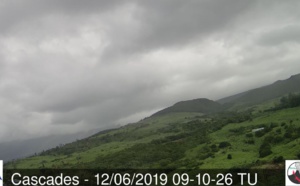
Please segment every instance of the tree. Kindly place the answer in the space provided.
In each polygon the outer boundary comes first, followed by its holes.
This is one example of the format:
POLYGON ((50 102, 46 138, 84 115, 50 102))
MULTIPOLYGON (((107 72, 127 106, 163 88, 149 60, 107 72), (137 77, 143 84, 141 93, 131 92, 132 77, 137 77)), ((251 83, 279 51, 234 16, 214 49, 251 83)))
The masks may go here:
POLYGON ((300 94, 290 93, 288 94, 290 95, 282 97, 280 100, 280 102, 279 109, 283 108, 287 108, 300 106, 300 94))
POLYGON ((268 155, 272 154, 271 147, 268 143, 264 143, 260 146, 259 153, 259 157, 263 158, 264 157, 268 156, 268 155))

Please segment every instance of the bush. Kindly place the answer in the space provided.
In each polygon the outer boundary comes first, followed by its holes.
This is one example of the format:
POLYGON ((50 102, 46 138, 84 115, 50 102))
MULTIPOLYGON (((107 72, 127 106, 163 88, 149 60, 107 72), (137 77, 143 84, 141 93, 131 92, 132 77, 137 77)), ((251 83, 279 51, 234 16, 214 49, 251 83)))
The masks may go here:
POLYGON ((271 149, 267 148, 268 149, 261 149, 259 152, 259 157, 262 158, 267 156, 271 154, 272 154, 272 153, 271 149))
POLYGON ((210 146, 210 147, 213 152, 217 152, 218 150, 218 149, 217 145, 214 144, 210 146))
POLYGON ((225 142, 221 142, 219 145, 219 148, 224 148, 232 145, 228 142, 224 141, 225 142))
POLYGON ((212 149, 214 149, 218 147, 214 144, 209 147, 212 149))
POLYGON ((281 134, 281 130, 282 132, 281 128, 278 128, 276 131, 276 133, 281 134))
POLYGON ((232 159, 232 155, 230 154, 228 154, 227 157, 227 159, 232 159))
POLYGON ((274 128, 278 126, 278 123, 271 122, 270 127, 270 128, 274 128))
POLYGON ((261 137, 266 133, 263 131, 257 131, 256 133, 255 131, 255 136, 257 137, 261 137))
POLYGON ((256 144, 255 143, 254 139, 248 139, 243 141, 245 142, 243 143, 254 145, 252 144, 256 144))
POLYGON ((247 133, 245 136, 249 138, 253 137, 253 133, 247 133))
POLYGON ((284 135, 285 138, 292 138, 292 133, 288 132, 287 131, 284 135))
POLYGON ((240 127, 238 128, 231 129, 228 131, 235 133, 243 133, 245 131, 245 127, 240 127))
POLYGON ((280 163, 284 161, 284 160, 283 156, 279 156, 278 158, 277 156, 273 158, 273 162, 276 163, 280 163))
POLYGON ((275 137, 273 136, 275 135, 269 135, 265 137, 264 142, 264 143, 268 143, 268 144, 272 143, 275 137))
POLYGON ((259 153, 259 157, 262 158, 267 156, 271 154, 272 154, 271 147, 269 144, 265 143, 264 143, 260 146, 259 153))
POLYGON ((277 136, 273 139, 273 143, 276 143, 274 144, 280 143, 284 141, 284 138, 281 136, 277 136))

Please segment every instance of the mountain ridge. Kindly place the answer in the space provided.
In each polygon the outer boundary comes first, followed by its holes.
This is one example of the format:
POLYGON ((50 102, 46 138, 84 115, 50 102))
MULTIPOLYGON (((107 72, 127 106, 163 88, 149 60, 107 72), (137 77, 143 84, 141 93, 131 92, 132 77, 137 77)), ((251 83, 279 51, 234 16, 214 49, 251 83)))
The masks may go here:
POLYGON ((210 100, 206 98, 198 98, 196 99, 181 101, 176 103, 172 106, 168 107, 153 114, 152 116, 154 116, 171 113, 174 112, 198 112, 208 114, 206 113, 211 113, 219 111, 223 109, 223 106, 220 104, 212 100, 210 100))
POLYGON ((247 91, 225 98, 223 105, 219 102, 203 98, 177 102, 172 106, 162 110, 138 122, 126 125, 116 129, 100 132, 84 139, 50 149, 27 158, 14 161, 6 164, 7 168, 67 168, 140 168, 235 168, 239 167, 256 168, 274 164, 278 165, 286 159, 293 159, 300 158, 299 144, 300 120, 299 116, 300 106, 293 107, 279 107, 271 109, 280 104, 280 99, 271 99, 275 96, 286 96, 286 93, 299 92, 300 73, 285 80, 279 80, 269 85, 247 91), (246 107, 234 110, 227 106, 228 103, 239 104, 247 101, 262 101, 252 107, 246 107), (264 130, 257 132, 252 132, 260 128, 264 130), (253 96, 258 97, 260 99, 253 99, 253 96))
POLYGON ((283 80, 278 80, 271 84, 260 87, 243 92, 217 100, 217 102, 223 104, 227 103, 231 103, 233 104, 239 102, 247 103, 256 104, 260 102, 270 100, 284 95, 293 92, 299 92, 300 90, 300 74, 297 74, 290 76, 290 78, 283 80), (255 95, 260 95, 258 96, 255 95))
POLYGON ((234 105, 238 103, 243 104, 247 106, 270 100, 284 95, 293 92, 300 92, 300 86, 300 74, 295 74, 284 80, 278 80, 271 84, 256 88, 245 91, 231 96, 225 97, 215 101, 205 98, 199 98, 188 100, 178 102, 171 106, 161 110, 153 114, 152 116, 156 116, 170 113, 179 112, 197 112, 206 114, 221 111, 234 105))

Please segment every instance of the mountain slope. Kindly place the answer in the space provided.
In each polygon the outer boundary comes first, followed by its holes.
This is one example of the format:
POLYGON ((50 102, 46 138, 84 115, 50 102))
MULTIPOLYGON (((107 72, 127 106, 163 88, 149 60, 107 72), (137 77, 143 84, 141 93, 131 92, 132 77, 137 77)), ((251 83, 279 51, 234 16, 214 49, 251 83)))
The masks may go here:
POLYGON ((211 113, 219 111, 221 111, 223 107, 222 106, 221 104, 211 100, 204 98, 200 98, 198 99, 190 100, 186 101, 182 101, 177 103, 172 106, 157 112, 158 113, 153 114, 153 116, 154 116, 171 113, 182 112, 192 112, 207 113, 211 113))
POLYGON ((224 98, 221 99, 216 102, 218 102, 222 104, 227 103, 227 104, 232 103, 230 104, 241 103, 253 105, 256 104, 276 98, 292 92, 299 92, 300 90, 300 74, 298 74, 290 77, 289 79, 276 81, 276 82, 270 85, 269 85, 254 89, 238 94, 224 98))
POLYGON ((68 144, 51 149, 34 156, 5 164, 7 168, 109 168, 121 168, 136 168, 141 169, 154 168, 243 168, 282 166, 283 159, 300 159, 300 119, 299 115, 300 109, 300 104, 294 107, 278 107, 278 109, 269 109, 274 107, 275 101, 263 101, 282 96, 290 92, 297 92, 299 83, 300 75, 296 75, 287 80, 275 82, 271 85, 252 90, 221 100, 225 103, 245 103, 255 105, 250 109, 245 109, 237 111, 227 110, 219 103, 204 98, 179 102, 170 107, 156 113, 152 116, 133 124, 127 125, 117 129, 101 132, 87 138, 68 144))
POLYGON ((0 143, 0 159, 4 160, 5 161, 10 161, 14 159, 23 158, 38 152, 45 150, 64 144, 72 142, 76 140, 85 138, 95 133, 95 131, 87 131, 85 132, 80 132, 75 134, 55 135, 36 138, 24 140, 15 141, 7 142, 0 143))
POLYGON ((254 115, 248 112, 242 113, 221 113, 210 115, 205 115, 193 113, 171 113, 155 117, 151 117, 137 123, 125 126, 119 129, 100 134, 40 153, 39 155, 8 163, 6 168, 104 168, 113 169, 136 168, 142 169, 153 168, 228 168, 265 166, 284 159, 296 159, 300 154, 299 134, 300 130, 300 124, 299 115, 300 107, 296 107, 274 111, 258 113, 254 115), (270 153, 261 155, 260 150, 264 144, 270 144, 270 153), (255 133, 251 131, 260 128, 265 130, 255 133), (232 159, 228 160, 228 155, 232 155, 232 159))

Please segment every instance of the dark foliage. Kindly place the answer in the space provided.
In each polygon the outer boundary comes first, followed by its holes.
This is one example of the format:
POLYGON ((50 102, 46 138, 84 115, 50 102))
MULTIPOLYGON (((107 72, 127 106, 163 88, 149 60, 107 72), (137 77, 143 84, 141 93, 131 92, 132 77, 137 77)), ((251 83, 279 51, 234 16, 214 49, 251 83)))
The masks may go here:
POLYGON ((253 133, 247 133, 245 136, 249 138, 252 138, 253 137, 253 133))
POLYGON ((284 160, 283 156, 278 156, 277 158, 277 156, 273 158, 273 162, 276 163, 282 163, 284 160))
POLYGON ((229 142, 225 141, 224 141, 219 144, 219 148, 225 148, 231 146, 231 144, 229 142))
POLYGON ((272 154, 271 147, 268 143, 264 142, 260 147, 259 152, 259 157, 262 158, 267 156, 271 154, 272 154))
POLYGON ((244 141, 246 144, 254 145, 255 143, 254 139, 248 139, 244 141))
POLYGON ((276 107, 266 110, 267 111, 273 111, 282 109, 287 108, 291 108, 300 106, 300 94, 291 93, 287 96, 285 96, 280 99, 280 103, 276 107))
POLYGON ((232 159, 232 155, 230 154, 228 154, 227 157, 227 159, 232 159))

